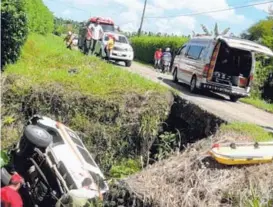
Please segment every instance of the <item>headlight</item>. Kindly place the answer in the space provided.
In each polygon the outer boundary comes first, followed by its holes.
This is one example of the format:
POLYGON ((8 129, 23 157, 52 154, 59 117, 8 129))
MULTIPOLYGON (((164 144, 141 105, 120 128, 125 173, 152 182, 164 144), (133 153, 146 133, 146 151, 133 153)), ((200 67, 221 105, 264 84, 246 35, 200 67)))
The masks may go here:
POLYGON ((130 48, 129 46, 128 51, 132 52, 133 50, 131 46, 130 48))

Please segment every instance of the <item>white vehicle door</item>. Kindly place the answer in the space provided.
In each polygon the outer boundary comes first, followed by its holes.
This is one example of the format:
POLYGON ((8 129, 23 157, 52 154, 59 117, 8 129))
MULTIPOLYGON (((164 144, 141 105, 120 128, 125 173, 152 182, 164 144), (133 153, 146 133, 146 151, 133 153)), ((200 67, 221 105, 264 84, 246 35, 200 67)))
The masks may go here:
POLYGON ((205 47, 202 45, 190 45, 189 49, 185 56, 184 61, 185 65, 183 69, 184 76, 183 78, 186 83, 190 84, 193 74, 197 74, 199 73, 199 69, 202 68, 202 61, 200 56, 202 51, 205 47))
POLYGON ((188 46, 187 45, 183 45, 179 50, 175 58, 174 62, 173 67, 177 68, 177 77, 178 79, 183 81, 183 77, 184 77, 183 73, 184 63, 184 57, 186 52, 188 48, 188 46))
POLYGON ((267 47, 261 45, 251 41, 247 40, 239 39, 240 38, 235 38, 219 37, 219 39, 225 42, 229 47, 249 51, 256 53, 262 53, 266 55, 271 56, 273 57, 273 51, 267 47))

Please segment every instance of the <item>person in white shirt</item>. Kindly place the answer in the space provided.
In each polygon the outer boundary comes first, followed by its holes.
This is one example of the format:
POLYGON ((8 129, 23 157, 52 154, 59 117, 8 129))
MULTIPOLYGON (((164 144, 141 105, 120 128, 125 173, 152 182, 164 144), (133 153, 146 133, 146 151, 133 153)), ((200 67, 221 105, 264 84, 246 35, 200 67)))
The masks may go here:
POLYGON ((95 24, 91 26, 92 39, 92 43, 91 54, 93 54, 98 40, 100 40, 103 36, 103 30, 99 23, 98 19, 96 19, 96 23, 95 24))
POLYGON ((69 191, 68 194, 63 195, 58 201, 55 206, 58 207, 79 207, 88 206, 93 202, 91 201, 95 202, 102 201, 102 196, 99 190, 93 189, 90 187, 92 184, 92 180, 88 177, 84 179, 82 183, 82 188, 78 189, 74 189, 69 191), (96 200, 97 199, 98 199, 100 200, 96 200))

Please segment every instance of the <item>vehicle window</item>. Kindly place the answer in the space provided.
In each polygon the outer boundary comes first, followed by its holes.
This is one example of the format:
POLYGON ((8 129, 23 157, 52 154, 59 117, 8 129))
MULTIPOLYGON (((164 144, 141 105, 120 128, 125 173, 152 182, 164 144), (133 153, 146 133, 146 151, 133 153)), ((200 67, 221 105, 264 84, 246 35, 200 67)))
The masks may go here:
POLYGON ((116 38, 116 42, 118 42, 128 44, 127 38, 124 36, 118 36, 118 38, 116 38))
POLYGON ((60 135, 59 134, 59 133, 49 129, 47 130, 50 135, 52 135, 53 139, 53 144, 60 143, 58 144, 63 144, 64 142, 60 135))
POLYGON ((115 30, 114 25, 100 24, 104 32, 109 31, 114 32, 115 30))
POLYGON ((72 139, 75 144, 76 142, 76 144, 81 146, 84 147, 83 143, 82 142, 75 132, 74 132, 71 130, 67 128, 66 129, 66 130, 69 135, 72 139))
POLYGON ((86 162, 95 167, 96 167, 95 163, 91 157, 85 149, 79 146, 77 146, 77 147, 79 151, 82 155, 86 162))
POLYGON ((204 47, 200 46, 191 45, 189 49, 186 56, 188 57, 196 60, 199 59, 201 52, 202 51, 204 47))
POLYGON ((89 171, 89 172, 96 184, 100 183, 99 184, 99 188, 102 190, 104 190, 106 187, 105 183, 102 177, 91 171, 89 171))
POLYGON ((187 49, 187 45, 186 45, 183 47, 182 48, 180 52, 181 55, 184 55, 186 53, 187 49))

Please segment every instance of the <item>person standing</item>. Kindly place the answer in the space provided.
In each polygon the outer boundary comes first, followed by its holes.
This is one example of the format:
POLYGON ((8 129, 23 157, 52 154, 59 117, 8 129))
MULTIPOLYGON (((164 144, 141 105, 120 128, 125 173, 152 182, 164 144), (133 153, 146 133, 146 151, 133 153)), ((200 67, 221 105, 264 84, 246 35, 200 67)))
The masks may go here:
POLYGON ((160 48, 157 50, 156 51, 154 55, 154 68, 157 69, 159 67, 162 55, 162 49, 160 48))
POLYGON ((70 30, 67 35, 64 39, 65 42, 66 40, 66 44, 68 49, 72 49, 71 46, 73 42, 74 36, 72 32, 70 30))
POLYGON ((109 63, 110 60, 110 56, 111 52, 114 47, 115 42, 115 38, 111 35, 109 35, 109 40, 108 41, 105 50, 106 48, 107 59, 109 63))
POLYGON ((99 19, 97 17, 95 25, 92 25, 91 27, 92 39, 92 43, 91 54, 93 54, 98 40, 100 40, 103 36, 103 30, 99 23, 99 19))
POLYGON ((16 173, 12 175, 10 180, 9 185, 1 188, 1 207, 23 207, 23 202, 21 197, 19 193, 18 192, 24 183, 24 179, 18 174, 16 173))

